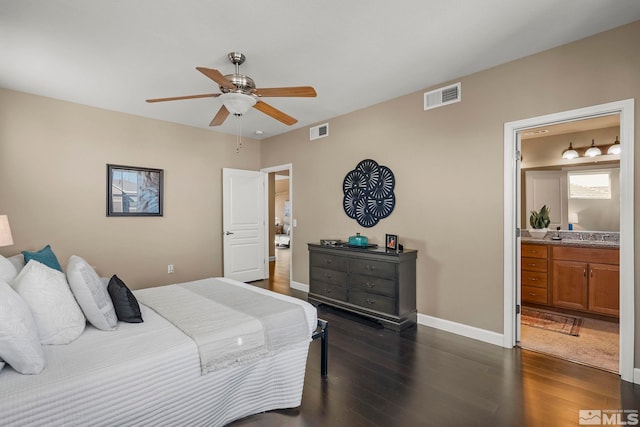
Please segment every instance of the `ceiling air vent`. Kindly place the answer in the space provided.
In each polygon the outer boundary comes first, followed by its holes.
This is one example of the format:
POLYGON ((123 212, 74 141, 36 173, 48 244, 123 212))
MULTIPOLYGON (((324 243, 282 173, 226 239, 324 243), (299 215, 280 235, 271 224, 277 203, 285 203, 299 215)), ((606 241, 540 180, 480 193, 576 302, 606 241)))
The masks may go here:
POLYGON ((424 110, 432 109, 461 101, 461 84, 459 81, 458 83, 424 93, 424 110))
POLYGON ((328 136, 329 133, 328 128, 328 123, 327 123, 313 127, 310 128, 310 140, 313 140, 321 138, 328 136))

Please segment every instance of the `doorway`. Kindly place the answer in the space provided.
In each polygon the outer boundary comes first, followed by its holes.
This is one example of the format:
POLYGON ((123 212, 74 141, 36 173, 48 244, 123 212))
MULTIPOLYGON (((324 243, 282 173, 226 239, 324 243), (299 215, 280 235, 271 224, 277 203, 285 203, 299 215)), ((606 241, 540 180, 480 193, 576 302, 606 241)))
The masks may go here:
POLYGON ((510 348, 514 347, 519 336, 521 295, 520 286, 521 255, 520 250, 521 241, 519 231, 522 226, 520 203, 520 156, 521 136, 525 130, 558 123, 567 123, 588 118, 617 114, 620 118, 620 140, 626 142, 622 147, 624 154, 620 160, 620 281, 620 313, 619 372, 623 380, 633 381, 634 325, 635 312, 634 301, 634 231, 633 227, 634 209, 633 187, 634 177, 633 149, 634 145, 634 100, 631 99, 507 123, 504 127, 504 139, 505 143, 504 156, 504 293, 504 346, 510 348))
POLYGON ((619 300, 618 253, 620 208, 619 173, 620 153, 613 153, 617 147, 614 143, 620 135, 618 114, 604 116, 528 129, 520 131, 521 147, 520 176, 522 240, 521 253, 521 302, 520 333, 516 340, 521 348, 542 353, 616 373, 619 372, 619 333, 618 312, 619 300), (530 212, 539 210, 543 206, 547 206, 550 224, 545 238, 528 237, 530 212), (592 142, 601 153, 593 157, 583 155, 592 142), (568 151, 570 143, 573 151, 568 151))
POLYGON ((268 260, 268 272, 269 282, 278 292, 287 293, 291 285, 292 272, 293 228, 292 195, 292 165, 289 164, 262 169, 268 176, 268 185, 266 209, 265 217, 268 225, 267 229, 268 234, 266 251, 269 255, 268 260))

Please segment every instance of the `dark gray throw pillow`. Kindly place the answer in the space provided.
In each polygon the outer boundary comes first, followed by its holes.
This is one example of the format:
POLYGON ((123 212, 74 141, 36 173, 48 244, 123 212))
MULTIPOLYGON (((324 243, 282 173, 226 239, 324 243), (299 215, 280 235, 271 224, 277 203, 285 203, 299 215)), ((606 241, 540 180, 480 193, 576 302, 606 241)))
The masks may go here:
POLYGON ((110 296, 118 319, 125 322, 132 323, 141 323, 143 321, 139 305, 137 300, 133 294, 123 281, 114 274, 109 281, 107 289, 110 296))

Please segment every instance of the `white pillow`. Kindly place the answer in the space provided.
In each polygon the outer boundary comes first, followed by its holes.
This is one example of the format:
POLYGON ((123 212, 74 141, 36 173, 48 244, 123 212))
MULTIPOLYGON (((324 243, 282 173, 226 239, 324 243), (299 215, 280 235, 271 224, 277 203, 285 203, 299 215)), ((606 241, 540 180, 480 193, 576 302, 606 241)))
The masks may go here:
POLYGON ((8 283, 14 279, 18 274, 17 270, 11 261, 4 257, 5 256, 0 255, 0 280, 4 281, 4 282, 8 283))
POLYGON ((17 371, 24 374, 38 374, 44 369, 44 354, 39 340, 38 331, 30 309, 20 296, 5 282, 0 281, 0 371, 4 365, 4 362, 8 363, 17 371))
POLYGON ((37 327, 41 344, 68 344, 80 336, 85 328, 86 320, 71 291, 63 273, 34 260, 30 260, 10 285, 24 300, 31 310, 37 327))
POLYGON ((15 268, 17 273, 18 273, 24 268, 25 264, 24 256, 20 253, 20 254, 15 255, 8 258, 9 261, 13 264, 15 268))
POLYGON ((69 258, 66 269, 67 278, 70 287, 84 314, 89 322, 95 327, 99 329, 108 331, 117 329, 117 316, 112 301, 108 292, 102 281, 95 271, 83 258, 74 255, 69 258))

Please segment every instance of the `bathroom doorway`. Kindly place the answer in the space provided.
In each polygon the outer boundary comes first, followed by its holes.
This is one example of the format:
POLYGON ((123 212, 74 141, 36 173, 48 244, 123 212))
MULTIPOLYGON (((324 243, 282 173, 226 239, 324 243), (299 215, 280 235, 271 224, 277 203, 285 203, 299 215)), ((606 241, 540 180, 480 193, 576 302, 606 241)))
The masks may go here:
POLYGON ((505 216, 504 235, 505 279, 504 344, 506 348, 516 346, 521 337, 521 263, 521 238, 519 231, 528 228, 522 217, 529 217, 522 211, 521 198, 521 139, 525 132, 560 123, 570 123, 590 118, 614 115, 618 115, 620 122, 620 141, 626 141, 622 146, 624 154, 620 156, 620 237, 619 270, 619 361, 617 370, 625 381, 633 381, 634 321, 634 272, 633 263, 634 257, 633 224, 634 212, 633 195, 634 173, 633 159, 634 135, 633 131, 634 109, 633 99, 600 105, 512 122, 505 124, 505 216))

